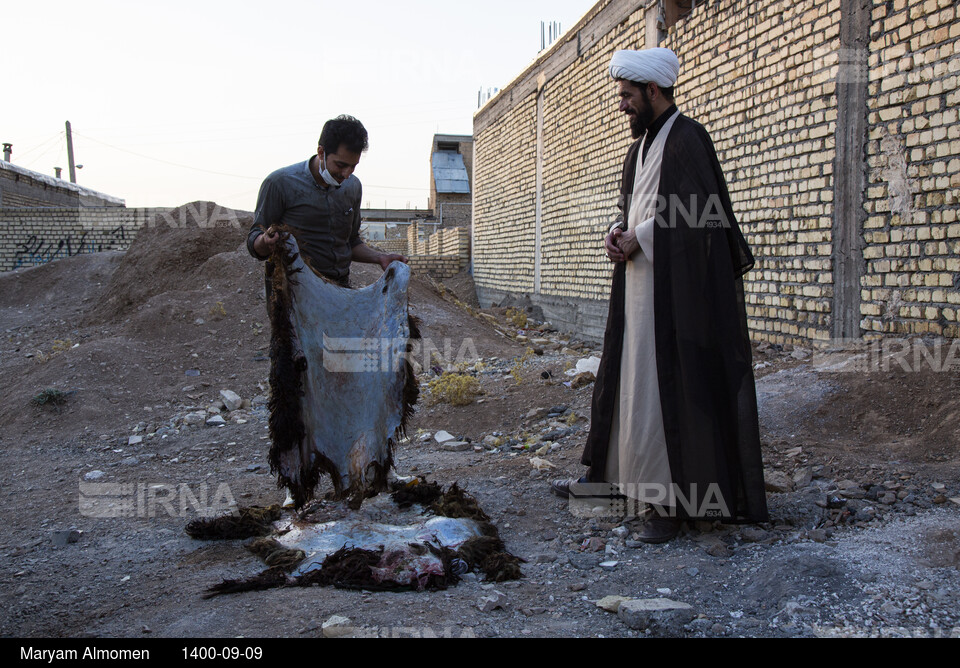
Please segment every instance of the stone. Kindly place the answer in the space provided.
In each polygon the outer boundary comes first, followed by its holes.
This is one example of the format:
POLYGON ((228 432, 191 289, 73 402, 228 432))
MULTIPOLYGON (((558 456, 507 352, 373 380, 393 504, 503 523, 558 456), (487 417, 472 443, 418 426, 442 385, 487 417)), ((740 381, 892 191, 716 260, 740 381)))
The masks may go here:
POLYGON ((549 414, 549 410, 546 408, 540 407, 529 410, 525 417, 526 420, 534 420, 539 419, 545 417, 549 414))
POLYGON ((581 545, 581 549, 587 552, 598 552, 604 549, 606 544, 604 540, 598 537, 592 537, 584 540, 581 545))
POLYGON ((765 487, 767 492, 776 493, 785 493, 793 491, 794 487, 793 481, 784 473, 778 471, 766 470, 764 472, 765 487))
POLYGON ((795 472, 792 479, 795 486, 795 488, 804 488, 811 484, 813 478, 812 469, 809 467, 804 467, 795 472))
POLYGON ((186 414, 183 418, 183 424, 189 426, 197 426, 205 422, 208 414, 204 411, 197 411, 186 414))
POLYGON ((227 389, 220 390, 220 397, 224 404, 227 410, 232 411, 240 409, 243 405, 243 401, 239 395, 232 391, 227 389))
POLYGON ((491 594, 480 598, 477 603, 477 607, 483 612, 491 612, 497 609, 506 610, 509 604, 505 594, 497 590, 493 590, 491 594))
POLYGON ((438 444, 442 444, 448 441, 456 440, 454 436, 447 432, 442 430, 435 433, 433 437, 438 444))
POLYGON ((473 449, 470 443, 463 441, 446 441, 441 444, 441 450, 449 452, 461 452, 473 449))
POLYGON ((711 556, 721 558, 729 558, 732 554, 732 550, 724 542, 717 542, 713 543, 707 547, 706 552, 711 556))
POLYGON ((598 567, 603 558, 595 554, 573 554, 568 557, 569 564, 578 570, 591 570, 594 568, 598 567))
POLYGON ((102 471, 98 470, 94 470, 89 472, 84 475, 84 480, 90 481, 94 481, 102 479, 106 474, 102 471))
POLYGON ((344 616, 334 615, 329 618, 323 623, 321 628, 323 637, 328 638, 347 637, 353 634, 354 628, 350 619, 344 616))
POLYGON ((143 443, 143 437, 138 435, 136 436, 132 436, 128 438, 128 445, 137 445, 143 443))
POLYGON ((748 526, 743 528, 740 533, 741 537, 745 543, 760 543, 766 541, 774 535, 770 532, 756 527, 752 527, 748 526))
POLYGON ((619 562, 614 560, 604 561, 599 563, 599 567, 603 570, 607 571, 611 571, 615 570, 619 562))
POLYGON ((482 440, 482 444, 486 447, 491 449, 497 447, 502 444, 502 440, 498 437, 493 435, 486 435, 482 440))
POLYGON ((618 609, 617 614, 620 620, 628 627, 635 630, 650 630, 659 636, 672 637, 681 635, 683 626, 691 622, 697 616, 692 607, 688 604, 665 598, 655 598, 651 599, 636 599, 622 602, 618 609))
POLYGON ((58 530, 52 532, 52 538, 54 545, 61 547, 78 542, 82 536, 83 532, 78 530, 58 530))
POLYGON ((226 421, 221 415, 217 414, 218 415, 213 415, 207 419, 206 418, 205 424, 208 426, 221 426, 226 424, 226 421))
POLYGON ((597 607, 611 613, 616 613, 622 603, 632 599, 629 597, 614 595, 609 595, 595 602, 597 607))

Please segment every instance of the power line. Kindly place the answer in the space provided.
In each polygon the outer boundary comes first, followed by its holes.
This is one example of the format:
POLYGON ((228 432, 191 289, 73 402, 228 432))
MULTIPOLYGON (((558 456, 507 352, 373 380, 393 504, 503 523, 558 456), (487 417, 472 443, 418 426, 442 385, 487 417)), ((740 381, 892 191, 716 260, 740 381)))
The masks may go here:
POLYGON ((154 157, 117 147, 77 132, 74 129, 73 134, 110 148, 146 159, 173 166, 196 171, 235 178, 254 180, 259 180, 258 177, 252 177, 221 172, 185 165, 154 157))

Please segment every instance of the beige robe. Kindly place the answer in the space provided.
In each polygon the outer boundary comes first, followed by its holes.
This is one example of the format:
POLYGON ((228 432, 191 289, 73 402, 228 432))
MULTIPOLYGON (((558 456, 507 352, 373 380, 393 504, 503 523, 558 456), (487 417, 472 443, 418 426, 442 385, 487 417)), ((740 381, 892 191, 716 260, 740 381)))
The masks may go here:
POLYGON ((626 263, 623 345, 618 392, 614 410, 605 479, 620 486, 620 492, 634 499, 665 506, 674 506, 671 474, 668 458, 661 410, 657 370, 654 319, 654 256, 653 233, 664 143, 678 114, 674 114, 664 125, 653 141, 644 160, 642 149, 638 153, 638 164, 628 218, 641 246, 626 263))

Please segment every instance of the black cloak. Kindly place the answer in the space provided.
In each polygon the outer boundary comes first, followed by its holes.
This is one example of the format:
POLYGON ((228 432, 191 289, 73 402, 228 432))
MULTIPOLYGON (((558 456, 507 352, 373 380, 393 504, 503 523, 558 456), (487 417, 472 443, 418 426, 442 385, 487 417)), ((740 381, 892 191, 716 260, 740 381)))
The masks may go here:
MULTIPOLYGON (((658 193, 667 200, 654 229, 654 294, 656 357, 663 422, 671 474, 678 494, 692 502, 686 507, 701 508, 709 489, 715 498, 717 488, 728 513, 708 515, 712 519, 759 522, 768 519, 760 448, 757 405, 742 279, 755 262, 737 223, 713 143, 703 126, 679 114, 665 142, 658 193)), ((589 467, 588 480, 602 483, 619 380, 624 326, 625 263, 618 263, 614 270, 602 356, 593 395, 591 426, 582 462, 589 467)), ((624 164, 621 191, 626 225, 642 137, 630 147, 624 164)), ((677 515, 688 518, 696 516, 678 502, 677 515)))

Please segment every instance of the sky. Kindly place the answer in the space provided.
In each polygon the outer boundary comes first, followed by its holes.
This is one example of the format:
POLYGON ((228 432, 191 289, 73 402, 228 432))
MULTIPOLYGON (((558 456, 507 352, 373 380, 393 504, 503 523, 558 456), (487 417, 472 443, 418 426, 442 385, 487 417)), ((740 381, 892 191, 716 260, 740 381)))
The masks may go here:
POLYGON ((261 181, 274 169, 305 160, 315 151, 323 121, 345 112, 365 123, 371 143, 355 173, 364 185, 363 207, 426 208, 429 191, 430 148, 433 134, 471 134, 479 89, 503 88, 532 62, 540 48, 541 22, 557 21, 567 31, 593 6, 594 0, 486 0, 482 2, 357 0, 337 3, 313 0, 242 1, 170 0, 163 2, 54 1, 6 3, 2 11, 5 63, 0 110, 0 141, 13 143, 12 163, 52 176, 57 165, 68 179, 64 121, 71 121, 78 184, 127 200, 127 206, 175 206, 199 199, 235 208, 253 210, 261 181))

